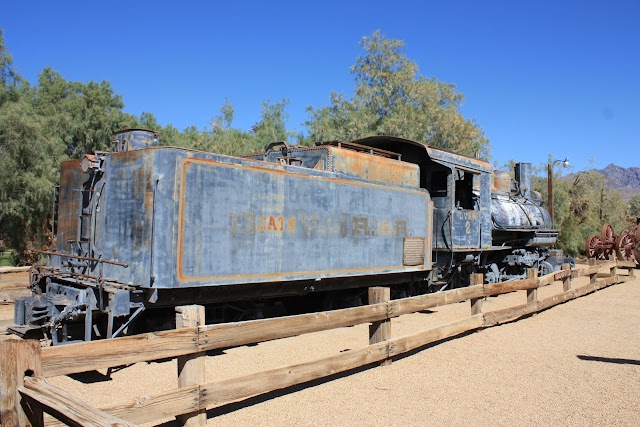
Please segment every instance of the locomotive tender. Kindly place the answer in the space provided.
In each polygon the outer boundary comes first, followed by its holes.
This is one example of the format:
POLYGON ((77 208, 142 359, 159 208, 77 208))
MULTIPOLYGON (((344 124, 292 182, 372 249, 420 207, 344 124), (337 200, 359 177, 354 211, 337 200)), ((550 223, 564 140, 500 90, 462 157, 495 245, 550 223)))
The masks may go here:
POLYGON ((379 136, 353 141, 320 143, 313 147, 298 147, 276 142, 268 146, 265 153, 235 157, 159 145, 159 134, 139 128, 117 132, 113 150, 63 162, 57 207, 56 250, 46 253, 48 264, 32 268, 32 296, 16 300, 14 332, 23 335, 43 332, 54 344, 80 339, 112 338, 131 331, 135 323, 156 322, 143 328, 159 328, 158 319, 170 319, 173 306, 193 303, 210 305, 209 320, 226 320, 219 310, 250 301, 269 301, 294 295, 329 296, 347 290, 382 285, 391 286, 399 297, 418 290, 436 290, 467 285, 470 272, 484 272, 489 283, 523 276, 526 267, 554 268, 545 261, 558 233, 552 229, 548 213, 530 193, 530 164, 518 164, 516 184, 504 177, 492 191, 492 166, 486 162, 454 154, 402 138, 379 136))

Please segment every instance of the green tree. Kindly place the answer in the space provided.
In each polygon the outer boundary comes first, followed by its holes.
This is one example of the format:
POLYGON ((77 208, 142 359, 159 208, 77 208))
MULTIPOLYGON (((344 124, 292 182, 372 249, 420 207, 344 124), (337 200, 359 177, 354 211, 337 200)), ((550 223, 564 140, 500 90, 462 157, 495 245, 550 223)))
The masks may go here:
POLYGON ((226 98, 224 103, 220 109, 220 113, 212 118, 211 123, 211 131, 208 133, 205 146, 200 148, 205 151, 210 151, 222 154, 235 155, 245 154, 251 151, 250 140, 250 136, 249 132, 243 131, 232 126, 235 115, 235 108, 226 98))
POLYGON ((635 218, 640 218, 640 195, 635 195, 630 197, 629 202, 629 214, 635 221, 635 218))
POLYGON ((161 131, 162 127, 158 122, 154 114, 147 112, 142 112, 138 120, 136 127, 157 131, 161 131))
POLYGON ((288 142, 295 137, 294 133, 286 130, 286 122, 288 115, 286 111, 286 107, 288 100, 284 99, 272 104, 267 100, 262 102, 262 109, 261 120, 252 127, 252 133, 251 144, 254 150, 261 150, 270 143, 283 141, 288 142))
POLYGON ((3 30, 0 27, 0 106, 9 101, 16 101, 19 95, 19 91, 25 82, 24 80, 13 67, 13 63, 12 56, 9 54, 4 42, 3 30))
MULTIPOLYGON (((8 88, 14 93, 0 107, 0 238, 24 256, 26 250, 32 246, 42 247, 49 243, 50 217, 52 196, 54 185, 58 178, 58 163, 66 158, 64 145, 57 139, 51 137, 44 132, 45 120, 37 111, 34 105, 34 90, 24 83, 18 89, 8 88)), ((5 90, 14 83, 5 81, 2 86, 5 90)))
POLYGON ((105 151, 110 149, 111 141, 114 132, 127 125, 134 124, 136 120, 122 111, 124 106, 121 96, 114 93, 109 82, 104 81, 100 83, 91 81, 85 84, 80 82, 67 82, 58 72, 46 67, 40 74, 37 92, 36 105, 39 113, 47 119, 45 126, 47 133, 62 140, 67 147, 67 154, 71 157, 79 157, 85 154, 100 150, 105 151))
POLYGON ((388 39, 377 30, 371 37, 364 37, 360 44, 365 53, 357 59, 351 70, 355 80, 355 91, 351 100, 339 93, 332 93, 329 106, 318 108, 308 107, 309 120, 305 123, 309 130, 308 140, 354 139, 374 134, 388 134, 407 138, 467 155, 479 154, 485 158, 489 157, 489 143, 483 132, 475 122, 464 118, 459 109, 464 97, 455 90, 455 85, 424 77, 419 74, 417 64, 406 57, 402 50, 404 44, 401 40, 388 39))
POLYGON ((50 219, 53 189, 59 178, 59 163, 70 157, 76 157, 98 150, 109 150, 113 131, 137 123, 136 118, 122 111, 123 105, 121 97, 115 93, 108 82, 68 82, 56 71, 46 67, 39 75, 38 86, 30 86, 14 68, 0 32, 0 238, 22 253, 24 261, 25 250, 32 246, 41 247, 50 244, 50 219))

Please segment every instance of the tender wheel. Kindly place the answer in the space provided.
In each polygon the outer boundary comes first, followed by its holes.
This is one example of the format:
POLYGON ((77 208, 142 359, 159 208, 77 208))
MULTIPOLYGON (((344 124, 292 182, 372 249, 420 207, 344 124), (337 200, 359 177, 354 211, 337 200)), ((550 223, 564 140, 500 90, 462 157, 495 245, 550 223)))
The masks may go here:
POLYGON ((597 258, 598 253, 600 250, 600 237, 596 234, 592 234, 587 238, 585 248, 585 252, 588 258, 597 258))

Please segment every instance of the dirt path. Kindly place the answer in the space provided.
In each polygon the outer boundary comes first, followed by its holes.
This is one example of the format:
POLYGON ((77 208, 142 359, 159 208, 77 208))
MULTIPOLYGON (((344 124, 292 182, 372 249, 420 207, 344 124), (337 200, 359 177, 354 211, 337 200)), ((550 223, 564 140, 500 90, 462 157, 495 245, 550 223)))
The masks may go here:
MULTIPOLYGON (((640 426, 640 284, 639 280, 613 286, 522 320, 449 340, 395 360, 391 366, 377 367, 303 387, 280 391, 209 411, 208 426, 330 426, 343 425, 366 426, 473 426, 477 425, 524 426, 556 425, 595 426, 609 425, 640 426)), ((207 357, 207 381, 229 378, 333 355, 346 349, 363 347, 367 342, 367 324, 233 349, 207 357)), ((109 380, 104 371, 51 379, 51 383, 98 407, 176 387, 176 364, 174 360, 159 363, 139 364, 114 372, 109 380)), ((394 338, 469 316, 469 303, 461 303, 393 320, 392 331, 394 338)), ((485 311, 526 302, 523 292, 487 299, 485 311)), ((541 298, 561 289, 559 285, 541 289, 541 298)))
POLYGON ((394 362, 392 366, 376 368, 224 414, 209 420, 209 425, 242 426, 274 425, 443 426, 472 426, 476 425, 527 426, 554 425, 599 426, 605 425, 640 426, 640 281, 611 287, 520 321, 488 329, 439 344, 394 362))

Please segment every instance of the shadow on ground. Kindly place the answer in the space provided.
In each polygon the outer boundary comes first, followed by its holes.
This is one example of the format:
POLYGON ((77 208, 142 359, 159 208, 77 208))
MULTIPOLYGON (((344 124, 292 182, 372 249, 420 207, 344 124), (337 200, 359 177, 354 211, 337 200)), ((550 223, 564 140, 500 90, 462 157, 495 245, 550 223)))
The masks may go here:
POLYGON ((640 360, 627 359, 621 358, 611 358, 594 356, 578 355, 576 356, 581 360, 590 361, 594 361, 607 363, 622 364, 636 365, 640 365, 640 360))

